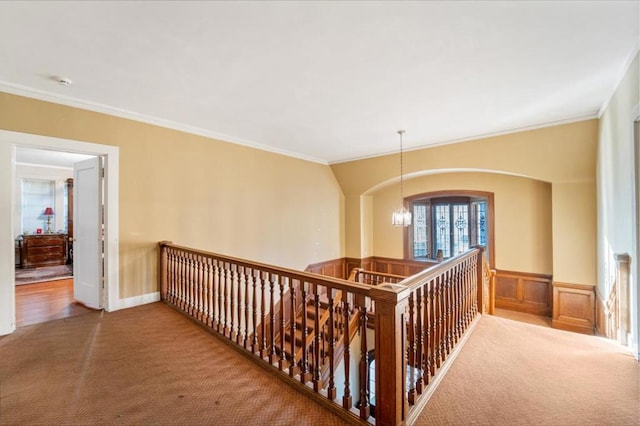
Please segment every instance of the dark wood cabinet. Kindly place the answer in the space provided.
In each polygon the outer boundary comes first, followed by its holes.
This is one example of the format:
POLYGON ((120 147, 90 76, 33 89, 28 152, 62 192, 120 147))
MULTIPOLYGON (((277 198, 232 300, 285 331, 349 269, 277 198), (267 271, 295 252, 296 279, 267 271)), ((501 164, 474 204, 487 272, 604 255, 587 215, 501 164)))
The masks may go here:
POLYGON ((67 262, 67 234, 44 234, 40 235, 23 235, 21 240, 18 240, 20 251, 20 268, 30 268, 44 266, 65 265, 67 262))

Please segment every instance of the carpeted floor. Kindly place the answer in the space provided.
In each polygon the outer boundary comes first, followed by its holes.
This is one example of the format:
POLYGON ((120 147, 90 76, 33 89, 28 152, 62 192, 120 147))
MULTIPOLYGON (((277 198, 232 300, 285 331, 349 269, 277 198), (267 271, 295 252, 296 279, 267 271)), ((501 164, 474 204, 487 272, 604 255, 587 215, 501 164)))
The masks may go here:
POLYGON ((528 324, 485 314, 441 384, 429 402, 416 424, 427 425, 460 425, 464 424, 487 425, 640 425, 640 365, 629 352, 613 342, 605 339, 528 324))
POLYGON ((16 268, 15 273, 15 284, 20 285, 62 279, 67 279, 73 275, 73 269, 72 265, 60 265, 56 266, 52 266, 24 269, 16 268))
MULTIPOLYGON (((0 339, 0 425, 42 424, 283 425, 320 425, 343 424, 342 420, 291 388, 163 304, 153 304, 110 313, 94 312, 70 318, 21 328, 13 334, 0 339)), ((630 354, 612 342, 593 337, 555 330, 495 317, 484 316, 416 424, 459 425, 475 424, 486 425, 639 425, 639 366, 630 354)))
POLYGON ((110 313, 96 312, 21 328, 0 340, 0 425, 81 424, 178 425, 340 425, 343 421, 259 367, 164 304, 155 303, 110 313))

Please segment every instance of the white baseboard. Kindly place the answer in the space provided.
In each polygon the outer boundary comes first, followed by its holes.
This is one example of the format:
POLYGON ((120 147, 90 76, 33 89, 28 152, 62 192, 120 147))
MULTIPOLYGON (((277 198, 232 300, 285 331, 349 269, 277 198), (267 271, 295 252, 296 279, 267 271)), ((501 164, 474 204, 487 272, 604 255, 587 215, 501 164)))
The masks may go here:
POLYGON ((138 296, 135 296, 124 299, 120 299, 118 304, 115 309, 108 309, 111 311, 129 308, 146 304, 160 301, 160 292, 156 292, 152 293, 149 293, 138 296))

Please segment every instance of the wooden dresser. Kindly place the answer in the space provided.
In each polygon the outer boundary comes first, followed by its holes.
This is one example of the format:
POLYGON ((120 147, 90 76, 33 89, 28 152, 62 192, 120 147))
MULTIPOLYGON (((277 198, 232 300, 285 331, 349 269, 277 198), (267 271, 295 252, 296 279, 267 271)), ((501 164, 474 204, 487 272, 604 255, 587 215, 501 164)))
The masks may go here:
POLYGON ((43 266, 64 265, 67 263, 67 234, 43 234, 39 235, 36 234, 32 235, 23 235, 21 240, 18 240, 20 251, 20 268, 30 268, 43 266))

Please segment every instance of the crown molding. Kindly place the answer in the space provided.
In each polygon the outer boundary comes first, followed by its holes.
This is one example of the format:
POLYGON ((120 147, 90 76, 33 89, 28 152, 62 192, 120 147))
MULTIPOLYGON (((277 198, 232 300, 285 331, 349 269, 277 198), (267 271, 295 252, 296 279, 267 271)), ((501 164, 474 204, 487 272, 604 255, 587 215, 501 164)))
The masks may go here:
POLYGON ((618 89, 632 65, 637 55, 640 54, 640 41, 636 41, 635 45, 621 67, 616 83, 613 87, 612 91, 607 99, 602 105, 598 111, 597 118, 601 118, 601 117, 609 105, 611 101, 615 95, 618 89))
POLYGON ((286 150, 276 148, 252 141, 172 121, 148 115, 113 107, 98 103, 86 101, 75 98, 48 92, 6 82, 0 80, 0 91, 16 95, 67 106, 91 111, 140 122, 221 141, 289 157, 325 165, 330 164, 326 160, 286 150))
MULTIPOLYGON (((445 140, 409 148, 403 149, 403 153, 441 146, 483 139, 522 132, 551 127, 583 121, 594 119, 598 117, 596 112, 592 112, 587 114, 546 122, 513 128, 510 128, 482 134, 478 134, 464 138, 445 140)), ((368 159, 390 155, 397 154, 398 150, 389 152, 381 153, 341 160, 329 162, 330 165, 368 159)))

